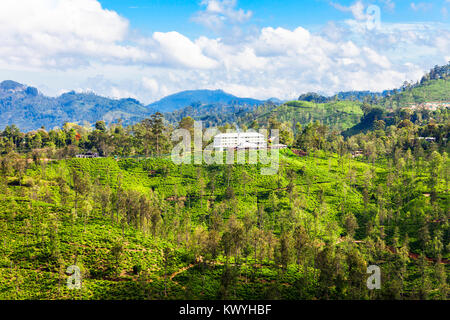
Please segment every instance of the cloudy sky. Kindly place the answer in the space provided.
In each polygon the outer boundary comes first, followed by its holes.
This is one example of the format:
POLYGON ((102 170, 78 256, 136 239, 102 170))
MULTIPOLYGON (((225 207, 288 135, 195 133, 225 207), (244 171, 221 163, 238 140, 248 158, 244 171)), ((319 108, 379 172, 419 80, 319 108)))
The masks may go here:
POLYGON ((9 79, 37 87, 45 94, 55 96, 69 90, 88 91, 115 98, 134 97, 146 104, 178 91, 196 89, 221 89, 242 97, 290 99, 309 91, 331 94, 344 90, 383 90, 400 86, 406 80, 417 80, 432 66, 450 61, 450 0, 421 1, 399 0, 282 0, 0 0, 0 80, 9 79))

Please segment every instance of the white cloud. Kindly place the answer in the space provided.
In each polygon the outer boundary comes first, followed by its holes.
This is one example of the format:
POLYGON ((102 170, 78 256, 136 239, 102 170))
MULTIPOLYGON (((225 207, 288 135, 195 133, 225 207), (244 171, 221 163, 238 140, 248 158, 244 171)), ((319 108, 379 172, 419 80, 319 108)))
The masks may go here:
POLYGON ((110 94, 109 96, 115 99, 130 98, 138 99, 137 98, 137 96, 131 92, 116 87, 112 87, 111 90, 110 94))
POLYGON ((237 0, 202 0, 200 4, 206 8, 202 11, 197 12, 195 16, 193 17, 193 21, 201 24, 211 29, 216 31, 220 31, 225 25, 230 24, 238 24, 246 22, 252 17, 252 12, 237 8, 237 0))
MULTIPOLYGON (((219 64, 214 69, 202 71, 202 78, 196 79, 197 83, 205 84, 208 89, 221 88, 237 95, 264 98, 275 96, 282 98, 292 98, 302 92, 309 91, 318 91, 330 93, 341 90, 382 90, 398 86, 406 79, 414 79, 409 76, 422 72, 420 67, 413 64, 407 68, 403 66, 398 68, 393 65, 390 58, 370 46, 360 46, 351 40, 333 41, 319 35, 311 34, 308 30, 301 28, 290 30, 283 28, 263 28, 257 35, 245 42, 238 44, 228 44, 218 39, 200 38, 195 43, 200 46, 205 55, 212 57, 219 64), (207 81, 203 82, 204 77, 207 81)), ((180 84, 188 82, 189 74, 179 75, 180 84)))
POLYGON ((142 80, 143 86, 147 89, 153 94, 158 93, 159 89, 159 85, 157 81, 155 79, 151 78, 143 77, 142 80))
POLYGON ((4 64, 29 65, 36 68, 47 68, 70 67, 74 65, 87 65, 92 57, 105 61, 116 60, 128 60, 132 61, 143 59, 145 53, 140 49, 118 44, 125 39, 128 31, 128 21, 120 16, 115 12, 103 9, 98 1, 94 0, 1 0, 0 8, 0 63, 4 64))
POLYGON ((262 29, 256 46, 259 54, 268 56, 289 55, 294 55, 303 50, 308 46, 311 36, 309 31, 301 27, 299 27, 292 31, 279 27, 275 29, 271 27, 267 27, 262 29))
POLYGON ((199 47, 188 38, 177 32, 168 32, 166 33, 158 32, 153 33, 153 39, 158 43, 160 52, 161 52, 160 59, 161 63, 166 63, 176 66, 203 69, 208 69, 216 67, 216 62, 212 59, 205 56, 199 47))

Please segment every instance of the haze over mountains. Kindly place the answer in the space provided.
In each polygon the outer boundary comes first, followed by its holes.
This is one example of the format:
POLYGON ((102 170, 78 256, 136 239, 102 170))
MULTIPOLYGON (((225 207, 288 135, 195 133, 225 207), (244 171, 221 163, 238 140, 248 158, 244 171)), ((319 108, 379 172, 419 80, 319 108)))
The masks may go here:
POLYGON ((85 121, 93 123, 99 119, 103 119, 108 122, 121 118, 128 122, 136 121, 153 113, 153 110, 143 105, 138 101, 134 99, 125 99, 115 100, 99 96, 92 93, 76 93, 73 91, 63 94, 57 97, 49 97, 42 94, 35 88, 31 87, 12 81, 5 81, 0 84, 0 127, 2 128, 8 125, 14 124, 23 130, 33 130, 41 127, 52 128, 56 126, 61 126, 66 122, 81 122, 85 121))
POLYGON ((132 124, 150 116, 156 112, 170 112, 187 107, 197 107, 206 106, 215 107, 238 106, 242 108, 250 107, 264 103, 264 101, 248 98, 240 98, 220 90, 197 90, 180 92, 166 97, 147 106, 132 98, 120 99, 113 99, 100 96, 93 93, 77 93, 73 91, 63 94, 57 97, 48 97, 39 92, 38 89, 9 80, 0 83, 0 128, 14 124, 23 130, 34 130, 43 126, 47 128, 60 127, 66 122, 76 122, 81 123, 85 122, 94 123, 99 120, 109 123, 122 119, 124 124, 132 124))

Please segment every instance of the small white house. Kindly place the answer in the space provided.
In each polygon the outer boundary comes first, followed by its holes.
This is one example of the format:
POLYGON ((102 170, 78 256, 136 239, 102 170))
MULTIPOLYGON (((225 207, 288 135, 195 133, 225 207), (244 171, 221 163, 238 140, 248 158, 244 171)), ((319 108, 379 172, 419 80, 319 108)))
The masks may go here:
POLYGON ((78 154, 77 153, 76 158, 98 158, 100 154, 96 153, 89 151, 89 152, 82 154, 78 154))
POLYGON ((264 135, 256 132, 234 132, 232 133, 225 133, 219 134, 214 137, 214 149, 222 151, 225 149, 251 149, 266 148, 268 144, 264 135))

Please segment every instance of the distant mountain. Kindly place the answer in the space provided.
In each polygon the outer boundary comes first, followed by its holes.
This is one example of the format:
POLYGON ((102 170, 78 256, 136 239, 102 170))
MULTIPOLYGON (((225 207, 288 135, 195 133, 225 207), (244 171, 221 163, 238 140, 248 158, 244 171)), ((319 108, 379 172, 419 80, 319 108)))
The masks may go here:
POLYGON ((189 106, 198 107, 205 105, 211 105, 216 106, 220 105, 233 106, 256 106, 264 103, 264 101, 248 98, 240 98, 220 90, 193 90, 189 91, 184 91, 166 97, 147 106, 161 112, 171 112, 182 109, 189 106))
POLYGON ((0 83, 0 89, 3 91, 11 91, 9 92, 24 90, 22 89, 27 88, 23 85, 14 81, 8 80, 7 80, 0 83))
POLYGON ((280 105, 286 102, 288 102, 288 100, 283 100, 273 97, 269 99, 266 101, 274 104, 279 105, 280 105))
POLYGON ((172 122, 179 121, 180 116, 190 115, 196 118, 207 118, 211 124, 222 123, 220 117, 231 121, 235 113, 250 109, 266 102, 249 98, 240 98, 220 90, 201 90, 185 91, 168 96, 147 106, 132 98, 116 100, 100 96, 93 93, 77 93, 73 91, 61 95, 57 97, 49 97, 42 94, 36 88, 27 86, 11 80, 7 80, 0 83, 0 131, 6 126, 14 124, 23 131, 35 130, 43 126, 47 128, 60 127, 66 122, 73 122, 82 123, 86 121, 92 124, 99 120, 103 120, 108 124, 115 122, 121 118, 124 125, 132 124, 149 117, 157 111, 165 113, 168 120, 172 122))
POLYGON ((10 80, 0 82, 0 130, 6 126, 14 124, 23 130, 34 130, 44 126, 47 128, 60 127, 66 122, 85 122, 94 123, 99 120, 103 120, 108 123, 113 122, 121 118, 125 124, 133 123, 150 116, 156 111, 145 106, 138 101, 132 98, 116 100, 99 96, 93 93, 77 93, 73 91, 63 94, 58 97, 48 97, 40 93, 36 88, 27 86, 10 80))

